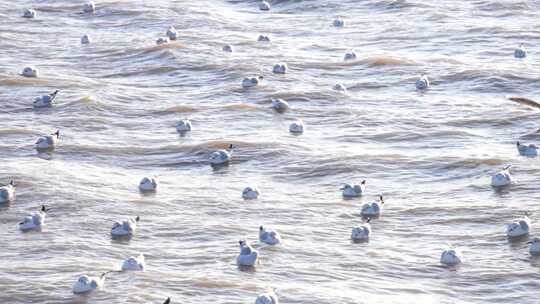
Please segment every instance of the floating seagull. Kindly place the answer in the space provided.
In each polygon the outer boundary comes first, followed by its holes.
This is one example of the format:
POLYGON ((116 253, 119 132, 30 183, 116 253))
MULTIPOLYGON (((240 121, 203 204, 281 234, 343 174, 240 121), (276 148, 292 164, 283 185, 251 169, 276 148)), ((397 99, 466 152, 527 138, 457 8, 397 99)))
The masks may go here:
POLYGON ((166 44, 170 42, 170 39, 167 37, 161 37, 156 40, 156 44, 159 45, 166 44))
POLYGON ((178 36, 178 32, 174 26, 170 26, 172 27, 169 27, 166 33, 166 36, 171 40, 177 40, 178 36))
POLYGON ((241 266, 254 266, 258 261, 258 252, 249 245, 247 244, 245 240, 241 240, 239 241, 240 249, 240 253, 237 258, 237 264, 241 266))
POLYGON ((378 202, 367 203, 363 205, 361 211, 361 215, 365 217, 376 217, 380 216, 384 202, 382 195, 381 195, 378 202))
POLYGON ((342 190, 342 195, 345 197, 358 197, 362 195, 365 191, 366 180, 363 180, 360 185, 354 185, 354 186, 347 184, 346 184, 339 190, 342 190))
POLYGON ((259 35, 258 40, 260 42, 270 42, 270 37, 266 35, 259 35))
POLYGON ((234 146, 230 144, 228 149, 226 150, 220 150, 213 152, 210 156, 209 160, 211 165, 219 165, 229 163, 232 157, 232 154, 234 146))
POLYGON ((506 230, 507 237, 512 238, 521 237, 529 234, 531 223, 530 219, 526 216, 522 217, 524 218, 517 219, 512 222, 512 223, 507 225, 507 229, 506 230))
POLYGON ((263 76, 257 76, 259 77, 244 78, 242 82, 242 87, 244 88, 248 88, 257 86, 262 82, 263 78, 263 76))
POLYGON ((83 8, 83 12, 86 13, 95 13, 96 8, 95 5, 94 1, 89 1, 88 3, 84 4, 83 8))
POLYGON ((255 188, 250 187, 246 187, 243 191, 242 193, 242 197, 247 200, 256 199, 257 199, 260 194, 258 190, 254 187, 255 188))
POLYGON ((532 239, 534 240, 528 242, 529 246, 529 251, 531 255, 540 255, 540 238, 538 237, 536 237, 532 239))
POLYGON ((370 218, 368 218, 364 223, 359 226, 352 228, 351 237, 352 241, 365 241, 369 239, 371 232, 370 218))
POLYGON ((275 64, 273 67, 273 73, 281 74, 285 74, 286 73, 288 69, 287 64, 283 63, 285 64, 275 64))
POLYGON ((145 177, 140 181, 139 186, 139 190, 142 192, 155 192, 157 189, 158 183, 157 185, 157 181, 155 178, 151 178, 145 177))
POLYGON ((266 1, 262 1, 259 6, 259 9, 262 11, 269 11, 271 8, 270 4, 266 1))
POLYGON ((355 52, 353 51, 349 52, 351 53, 346 53, 344 57, 345 62, 346 61, 353 60, 357 59, 357 56, 355 52))
POLYGON ((33 106, 35 108, 52 107, 52 105, 55 99, 57 94, 60 91, 56 90, 54 92, 48 95, 45 95, 37 97, 34 99, 33 106))
POLYGON ((91 40, 89 36, 85 34, 85 36, 84 34, 81 38, 81 44, 90 44, 91 42, 91 40))
POLYGON ((37 16, 37 12, 33 9, 26 9, 25 11, 24 9, 23 16, 21 17, 28 18, 35 18, 37 16))
POLYGON ((145 262, 145 258, 143 254, 139 254, 136 258, 132 256, 130 257, 124 261, 121 267, 122 271, 144 271, 146 266, 145 262))
POLYGON ((494 175, 492 177, 491 181, 491 185, 494 187, 501 187, 510 185, 513 181, 513 179, 511 175, 509 170, 511 166, 506 166, 508 167, 503 168, 503 170, 498 172, 494 175))
POLYGON ((333 21, 333 26, 337 27, 341 27, 340 28, 345 26, 345 21, 343 19, 339 18, 333 21))
POLYGON ((537 156, 537 151, 538 147, 536 145, 532 144, 522 144, 518 141, 516 144, 518 151, 521 156, 530 156, 532 157, 537 156))
POLYGON ((288 102, 280 98, 276 98, 278 99, 273 99, 271 100, 272 104, 272 108, 277 112, 282 113, 290 109, 290 106, 288 102))
POLYGON ((298 119, 298 120, 290 124, 289 129, 290 132, 294 134, 300 134, 304 132, 304 124, 302 120, 298 119))
POLYGON ((23 68, 21 75, 25 77, 36 77, 38 76, 38 72, 36 68, 30 66, 23 68))
POLYGON ((336 84, 333 88, 333 90, 339 91, 345 93, 347 92, 347 89, 343 84, 340 83, 336 84))
POLYGON ((521 43, 519 47, 514 51, 514 54, 515 58, 525 58, 526 56, 526 50, 523 43, 521 43))
POLYGON ((140 219, 139 215, 135 218, 131 218, 120 222, 121 221, 115 221, 111 230, 111 235, 114 237, 127 236, 131 236, 135 233, 137 229, 137 225, 140 219))
POLYGON ((35 146, 36 150, 41 151, 54 150, 56 147, 59 140, 59 135, 60 133, 58 129, 56 132, 49 135, 42 136, 36 141, 35 146))
POLYGON ((232 45, 228 44, 226 46, 225 44, 222 48, 223 51, 226 52, 233 52, 233 48, 232 45))
POLYGON ((34 212, 24 218, 22 222, 19 223, 19 228, 23 231, 27 231, 41 228, 45 223, 45 219, 47 212, 51 209, 47 209, 45 205, 42 205, 42 206, 39 212, 34 212))
POLYGON ((85 275, 81 276, 73 286, 73 293, 75 294, 79 294, 88 293, 95 290, 100 288, 104 285, 105 277, 108 272, 106 272, 97 277, 92 277, 85 275))
POLYGON ((255 303, 256 304, 279 304, 278 298, 276 294, 272 291, 269 291, 269 292, 264 293, 257 296, 255 303))
POLYGON ((445 265, 449 266, 453 266, 462 263, 463 259, 463 255, 461 250, 460 249, 449 246, 450 247, 443 251, 440 258, 440 262, 445 265))
POLYGON ((415 85, 417 90, 423 90, 427 89, 430 85, 429 79, 428 79, 427 75, 423 74, 422 74, 420 78, 417 80, 416 81, 415 85))
POLYGON ((276 245, 280 243, 281 243, 281 238, 280 234, 276 231, 264 228, 263 226, 260 226, 259 231, 259 239, 260 241, 269 245, 276 245))
POLYGON ((188 119, 184 119, 180 121, 179 121, 176 126, 176 129, 178 133, 184 133, 192 130, 192 124, 190 120, 188 119))
POLYGON ((15 192, 15 184, 13 180, 11 180, 10 183, 4 186, 0 187, 0 203, 5 203, 13 201, 15 192))

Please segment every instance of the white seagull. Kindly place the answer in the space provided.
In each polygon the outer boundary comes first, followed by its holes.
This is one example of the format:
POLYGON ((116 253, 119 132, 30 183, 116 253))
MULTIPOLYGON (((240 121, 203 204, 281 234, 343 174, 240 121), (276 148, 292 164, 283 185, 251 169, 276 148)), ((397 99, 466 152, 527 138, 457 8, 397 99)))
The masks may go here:
POLYGON ((247 244, 245 240, 241 240, 239 241, 240 249, 240 253, 237 258, 237 264, 240 266, 253 266, 258 263, 258 253, 259 252, 254 249, 248 244, 247 244))
POLYGON ((36 108, 52 107, 54 101, 58 92, 60 91, 56 90, 54 92, 48 95, 46 95, 40 96, 35 98, 33 103, 33 107, 36 108))
POLYGON ((511 166, 509 165, 502 170, 493 175, 491 181, 491 185, 494 187, 502 187, 510 185, 513 181, 512 175, 511 175, 509 170, 511 166))
POLYGON ((430 82, 427 76, 428 75, 422 74, 418 80, 416 80, 415 85, 417 90, 423 90, 427 89, 430 85, 430 82))
POLYGON ((123 262, 121 267, 122 271, 144 271, 146 267, 145 258, 143 254, 140 254, 136 257, 131 256, 123 262))
POLYGON ((359 184, 361 185, 352 185, 346 184, 341 188, 343 197, 358 197, 362 195, 365 191, 366 181, 364 180, 359 184))
POLYGON ((23 231, 27 231, 41 228, 45 223, 45 219, 47 212, 51 209, 45 208, 47 207, 43 204, 39 212, 34 212, 24 218, 22 222, 19 223, 19 228, 23 231))
POLYGON ((526 50, 523 43, 521 43, 519 47, 514 51, 514 54, 515 58, 525 58, 526 56, 526 50))
POLYGON ((532 144, 522 144, 518 141, 516 144, 518 151, 521 156, 528 156, 533 157, 537 156, 537 152, 538 148, 536 145, 532 144))
POLYGON ((15 192, 15 184, 13 180, 11 180, 8 185, 2 186, 0 188, 0 203, 7 203, 13 201, 15 192))
POLYGON ((56 132, 49 135, 47 135, 39 137, 35 144, 35 146, 36 150, 41 151, 50 150, 54 150, 58 143, 60 133, 58 129, 56 132))
POLYGON ((25 9, 23 13, 23 17, 26 18, 35 18, 37 16, 37 12, 33 9, 25 9))
POLYGON ((281 243, 281 238, 280 234, 276 231, 264 228, 265 227, 261 226, 259 228, 259 241, 269 245, 276 245, 280 243, 281 243))
POLYGON ((98 277, 92 277, 85 275, 81 276, 74 284, 72 289, 74 294, 79 294, 88 293, 92 291, 96 290, 100 288, 104 285, 105 277, 108 272, 102 274, 98 277))
POLYGON ((114 237, 127 236, 131 236, 136 233, 138 223, 140 219, 139 215, 135 218, 131 218, 123 221, 115 221, 111 230, 111 235, 114 237))
POLYGON ((453 246, 449 246, 448 248, 443 251, 440 258, 440 262, 445 265, 450 266, 454 266, 463 262, 463 255, 462 251, 458 248, 454 248, 453 246))
POLYGON ((228 149, 226 150, 218 150, 213 152, 210 156, 209 161, 211 165, 216 165, 227 164, 231 160, 234 147, 231 143, 228 149))

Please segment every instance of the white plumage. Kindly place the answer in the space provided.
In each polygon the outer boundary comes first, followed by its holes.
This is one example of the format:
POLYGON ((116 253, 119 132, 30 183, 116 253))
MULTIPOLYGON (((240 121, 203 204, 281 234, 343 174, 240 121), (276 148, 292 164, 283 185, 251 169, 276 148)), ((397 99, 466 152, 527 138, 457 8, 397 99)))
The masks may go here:
POLYGON ((427 75, 422 74, 420 78, 417 80, 416 81, 415 85, 417 90, 424 90, 426 89, 430 86, 430 82, 427 76, 427 75))
POLYGON ((104 284, 106 272, 98 277, 92 277, 85 275, 82 276, 74 283, 73 288, 73 293, 78 294, 87 293, 95 290, 101 288, 104 284))
POLYGON ((269 245, 276 245, 280 243, 281 243, 281 238, 280 234, 276 231, 269 229, 267 229, 262 226, 260 226, 259 231, 259 239, 260 241, 269 245))
POLYGON ((31 78, 38 77, 38 70, 34 67, 30 66, 23 68, 21 75, 25 77, 29 77, 31 78))
POLYGON ((368 217, 367 221, 360 225, 352 228, 351 237, 352 241, 365 241, 369 239, 371 233, 371 229, 370 220, 368 217))
POLYGON ((13 180, 11 180, 10 183, 4 186, 0 187, 0 203, 5 203, 13 201, 15 192, 15 184, 13 180))
POLYGON ((276 111, 281 113, 286 111, 290 109, 290 106, 288 102, 280 98, 276 98, 278 99, 273 99, 271 100, 272 104, 272 108, 276 111))
POLYGON ((286 63, 280 64, 278 63, 273 66, 273 73, 281 74, 285 74, 287 72, 288 68, 288 67, 286 63))
POLYGON ((525 58, 526 56, 526 50, 523 43, 521 43, 519 47, 514 51, 514 54, 515 58, 525 58))
POLYGON ((22 222, 19 223, 19 229, 23 231, 27 231, 41 228, 45 223, 45 220, 46 214, 49 209, 47 209, 45 205, 43 205, 40 210, 39 212, 33 212, 29 215, 24 218, 22 222))
POLYGON ((353 60, 357 59, 357 56, 355 52, 353 51, 350 52, 345 54, 344 59, 346 61, 353 60))
POLYGON ((131 236, 136 233, 138 223, 140 219, 139 215, 135 218, 131 218, 123 221, 115 221, 111 230, 111 235, 114 237, 127 236, 131 236))
POLYGON ((271 5, 266 1, 262 1, 259 6, 259 9, 262 11, 269 11, 271 9, 271 5))
POLYGON ((260 194, 257 188, 253 187, 247 187, 243 190, 242 195, 242 197, 247 200, 256 199, 257 199, 260 194))
POLYGON ((23 17, 26 18, 35 18, 37 16, 37 12, 33 9, 25 9, 23 13, 23 17))
POLYGON ((380 216, 384 202, 382 195, 380 196, 379 197, 379 201, 370 203, 367 203, 363 205, 361 211, 361 215, 365 217, 376 217, 380 216))
POLYGON ((264 293, 257 296, 255 303, 256 304, 279 304, 278 298, 276 294, 272 291, 269 291, 269 292, 264 293))
POLYGON ((346 184, 339 190, 342 190, 342 195, 345 197, 358 197, 362 195, 365 191, 366 182, 367 181, 363 180, 360 185, 354 185, 346 184))
POLYGON ((257 86, 262 82, 263 78, 263 76, 259 76, 257 77, 247 77, 243 79, 242 83, 242 87, 244 88, 248 88, 257 86))
POLYGON ((156 44, 159 45, 166 44, 170 42, 170 39, 167 37, 160 37, 156 40, 156 44))
POLYGON ((55 149, 58 143, 59 139, 59 135, 60 133, 58 129, 56 132, 49 135, 47 135, 39 137, 35 144, 35 147, 38 151, 53 150, 55 149))
POLYGON ((304 132, 304 124, 302 120, 298 119, 298 120, 294 122, 289 125, 289 131, 294 134, 300 134, 304 132))
POLYGON ((166 35, 171 41, 173 40, 177 40, 179 35, 178 32, 174 26, 170 26, 167 30, 166 35))
POLYGON ((337 27, 341 27, 340 28, 345 26, 345 21, 343 19, 339 18, 333 21, 333 26, 337 27))
POLYGON ((529 251, 531 255, 540 255, 540 239, 539 237, 535 237, 532 241, 528 242, 529 246, 529 251))
POLYGON ((440 258, 440 262, 445 265, 449 266, 453 266, 462 263, 463 259, 463 255, 461 250, 457 248, 449 247, 443 251, 440 258))
POLYGON ((241 240, 240 242, 239 240, 240 249, 240 253, 237 258, 237 264, 241 266, 254 266, 258 261, 258 251, 257 251, 247 244, 245 240, 241 240))
POLYGON ((89 1, 89 2, 83 5, 83 12, 86 13, 94 13, 96 9, 94 1, 89 1))
POLYGON ((190 120, 188 119, 183 119, 178 122, 176 126, 176 129, 178 133, 184 133, 192 130, 192 124, 190 120))
POLYGON ((35 108, 52 107, 54 101, 58 92, 60 91, 56 90, 54 92, 48 95, 45 95, 37 97, 34 99, 33 106, 35 108))
POLYGON ((231 160, 234 146, 230 144, 228 149, 226 150, 218 150, 213 152, 210 156, 209 161, 211 165, 216 165, 227 164, 231 160))
POLYGON ((523 156, 528 156, 532 157, 537 156, 537 152, 538 148, 536 145, 532 144, 522 144, 518 141, 516 144, 517 148, 519 154, 523 156))
POLYGON ((343 84, 340 83, 336 84, 333 88, 333 90, 338 91, 345 93, 347 92, 347 89, 343 84))
POLYGON ((530 231, 531 223, 530 219, 526 216, 522 217, 524 218, 517 219, 512 222, 513 223, 508 224, 506 229, 506 233, 509 238, 519 237, 523 236, 528 235, 530 231))
POLYGON ((86 34, 82 36, 81 39, 81 44, 86 45, 86 44, 90 44, 91 42, 91 40, 89 36, 90 35, 86 35, 86 34))
POLYGON ((145 177, 140 181, 139 186, 139 190, 142 192, 155 192, 157 189, 158 184, 156 178, 151 178, 145 177))
POLYGON ((259 35, 258 40, 260 42, 270 42, 270 37, 266 35, 259 35))
POLYGON ((140 254, 136 257, 131 256, 123 262, 121 267, 122 271, 144 271, 146 267, 145 258, 143 254, 140 254))
POLYGON ((491 181, 491 185, 494 187, 502 187, 510 185, 513 181, 512 175, 511 175, 509 170, 511 166, 507 166, 502 170, 493 175, 491 181))

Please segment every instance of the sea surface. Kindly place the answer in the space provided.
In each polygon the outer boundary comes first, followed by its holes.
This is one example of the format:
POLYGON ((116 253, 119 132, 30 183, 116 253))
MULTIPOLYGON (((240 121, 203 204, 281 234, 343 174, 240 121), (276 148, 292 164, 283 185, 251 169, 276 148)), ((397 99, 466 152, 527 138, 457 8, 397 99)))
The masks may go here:
POLYGON ((538 303, 540 283, 540 259, 529 256, 527 239, 511 243, 505 236, 506 224, 529 211, 533 222, 531 237, 540 235, 540 160, 518 156, 515 141, 540 143, 540 111, 508 100, 509 95, 540 99, 540 1, 393 0, 273 0, 271 12, 260 12, 257 1, 196 0, 185 1, 97 0, 95 15, 81 14, 82 0, 0 0, 0 183, 17 182, 16 200, 0 207, 0 303, 161 303, 170 296, 173 303, 253 303, 257 295, 273 287, 283 303, 343 304, 362 303, 538 303), (83 274, 93 275, 119 268, 125 257, 145 253, 147 271, 109 274, 102 289, 84 297, 72 294, 72 284, 83 274), (385 197, 383 216, 373 221, 370 242, 354 244, 350 239, 351 228, 361 223, 360 205, 376 200, 379 194, 385 197), (261 264, 248 271, 237 268, 238 240, 244 238, 260 251, 261 264), (21 233, 17 223, 44 204, 51 208, 42 232, 21 233), (129 240, 111 240, 112 221, 140 215, 139 231, 129 240), (517 183, 498 192, 490 186, 490 176, 510 163, 517 183), (449 243, 464 249, 464 262, 459 267, 442 267, 438 258, 449 243), (33 147, 37 137, 57 131, 61 132, 59 147, 51 154, 38 154, 33 147), (207 163, 210 152, 235 144, 232 164, 215 170, 207 163), (278 247, 263 246, 257 239, 260 224, 278 230, 285 241, 278 247), (345 183, 357 184, 365 179, 368 185, 364 197, 345 201, 339 189, 345 183), (35 97, 60 89, 54 108, 36 110, 31 107, 35 97), (143 176, 157 176, 160 183, 156 195, 141 195, 137 185, 143 176), (179 41, 157 47, 155 42, 173 24, 179 31, 179 41), (283 98, 291 104, 291 111, 281 114, 271 110, 271 98, 283 98), (415 90, 414 81, 424 72, 431 78, 431 88, 423 93, 415 90), (186 117, 192 120, 194 130, 183 137, 176 132, 175 124, 186 117), (241 79, 254 75, 265 76, 261 86, 242 90, 241 79), (257 186, 261 193, 258 200, 244 201, 240 195, 245 186, 257 186), (299 118, 307 125, 304 134, 296 137, 288 132, 289 124, 299 118), (24 78, 19 73, 29 64, 39 69, 39 78, 24 78), (526 59, 515 59, 512 52, 523 42, 529 53, 526 59), (272 74, 273 64, 284 62, 290 67, 286 75, 272 74), (25 8, 37 9, 37 19, 21 18, 25 8), (353 49, 359 59, 345 62, 342 56, 353 49), (349 88, 346 94, 331 89, 338 82, 349 88), (331 25, 338 16, 347 22, 343 29, 331 25), (81 46, 80 37, 88 33, 93 43, 81 46), (270 35, 271 43, 257 42, 259 34, 270 35), (222 52, 224 44, 232 44, 234 53, 222 52))

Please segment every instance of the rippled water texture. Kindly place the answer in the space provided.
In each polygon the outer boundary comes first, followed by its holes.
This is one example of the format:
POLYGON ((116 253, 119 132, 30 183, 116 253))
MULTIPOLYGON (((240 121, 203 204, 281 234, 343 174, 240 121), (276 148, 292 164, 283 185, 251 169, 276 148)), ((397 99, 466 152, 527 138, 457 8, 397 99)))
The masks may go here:
POLYGON ((259 12, 258 1, 199 0, 195 1, 98 1, 95 15, 80 15, 82 1, 61 0, 17 1, 0 0, 0 184, 14 179, 18 186, 15 201, 0 208, 0 303, 161 303, 170 295, 175 303, 253 303, 256 295, 274 287, 282 303, 537 303, 540 260, 529 256, 526 241, 508 242, 504 225, 527 211, 531 212, 534 236, 540 209, 538 185, 540 160, 518 156, 515 141, 540 143, 539 110, 508 99, 511 95, 540 100, 540 29, 540 5, 538 1, 304 0, 272 1, 272 12, 259 12), (102 290, 88 296, 73 296, 71 286, 81 274, 95 275, 120 266, 123 259, 139 253, 146 254, 147 270, 141 273, 110 273, 102 290), (374 200, 381 193, 386 201, 383 217, 372 222, 372 236, 368 243, 351 243, 350 229, 361 222, 360 204, 374 200), (245 238, 260 250, 262 264, 253 271, 239 270, 235 262, 240 238, 245 238), (113 220, 140 215, 138 232, 130 241, 112 241, 109 234, 113 220), (21 233, 17 225, 28 212, 36 211, 42 203, 52 208, 42 232, 21 233), (441 268, 438 257, 448 242, 464 248, 465 261, 459 268, 441 268), (210 153, 231 143, 237 146, 231 165, 214 171, 206 162, 210 153), (489 176, 510 163, 518 183, 499 192, 491 189, 489 176), (38 155, 32 146, 38 136, 61 130, 60 144, 55 153, 38 155), (265 225, 279 230, 285 242, 279 247, 263 247, 258 241, 258 226, 265 225), (344 182, 357 183, 366 178, 368 191, 362 199, 343 200, 339 188, 344 182), (136 186, 142 177, 155 175, 161 181, 156 195, 141 196, 136 186), (33 97, 49 93, 60 89, 55 108, 32 110, 33 97), (172 24, 180 31, 179 41, 159 47, 154 42, 172 24), (281 115, 270 110, 270 99, 279 97, 289 101, 292 110, 281 115), (264 75, 263 86, 243 91, 240 84, 244 76, 264 75), (428 73, 433 86, 427 92, 416 92, 414 82, 421 73, 428 73), (181 138, 175 131, 175 123, 184 118, 192 119, 193 131, 181 138), (256 185, 262 193, 257 201, 243 201, 241 194, 243 187, 256 185), (304 135, 289 135, 288 124, 299 117, 307 124, 304 135), (41 76, 23 79, 19 74, 25 65, 36 65, 41 76), (524 41, 529 56, 521 61, 513 57, 513 50, 524 41), (289 64, 288 75, 272 74, 272 65, 281 62, 289 64), (21 19, 23 8, 37 9, 37 19, 21 19), (359 59, 344 63, 343 55, 354 48, 359 59), (331 26, 336 17, 343 17, 347 25, 342 29, 331 26), (337 82, 348 87, 347 95, 331 90, 337 82), (93 39, 90 45, 80 45, 80 37, 86 33, 93 39), (270 35, 271 43, 256 42, 260 33, 270 35), (221 51, 224 44, 232 44, 235 53, 221 51))

